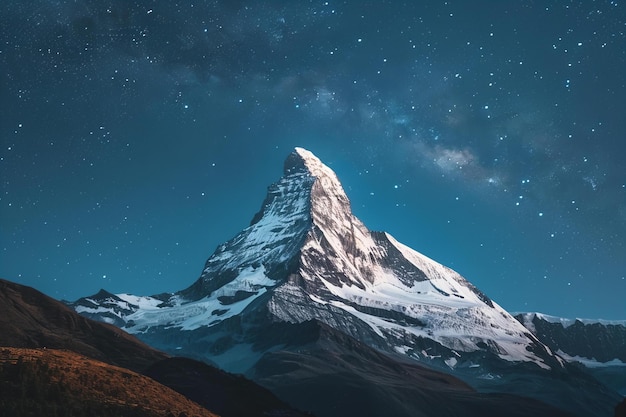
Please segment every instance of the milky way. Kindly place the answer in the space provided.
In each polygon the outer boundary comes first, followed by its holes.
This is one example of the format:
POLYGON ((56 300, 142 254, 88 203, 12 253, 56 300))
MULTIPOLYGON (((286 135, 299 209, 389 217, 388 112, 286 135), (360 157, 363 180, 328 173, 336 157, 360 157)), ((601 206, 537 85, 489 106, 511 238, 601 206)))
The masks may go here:
POLYGON ((562 316, 626 318, 626 172, 626 117, 626 7, 620 2, 339 2, 327 1, 219 2, 7 1, 0 6, 0 174, 0 276, 31 285, 55 297, 73 299, 105 288, 111 291, 150 294, 181 289, 197 278, 205 260, 218 245, 246 226, 263 201, 266 187, 281 176, 282 162, 294 146, 306 146, 339 174, 358 216, 372 229, 388 231, 402 242, 455 269, 510 311, 534 310, 562 316))

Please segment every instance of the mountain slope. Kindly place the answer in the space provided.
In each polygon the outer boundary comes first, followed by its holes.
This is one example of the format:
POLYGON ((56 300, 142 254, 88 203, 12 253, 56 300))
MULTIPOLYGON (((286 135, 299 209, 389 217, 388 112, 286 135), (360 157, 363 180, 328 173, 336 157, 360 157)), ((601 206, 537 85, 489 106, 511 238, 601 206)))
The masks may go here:
MULTIPOLYGON (((188 406, 193 400, 214 413, 225 417, 238 415, 295 417, 304 415, 278 399, 265 389, 242 377, 236 377, 197 361, 184 358, 168 358, 166 354, 155 350, 118 328, 82 317, 63 304, 32 288, 0 279, 0 361, 3 365, 5 390, 0 390, 0 400, 5 407, 0 406, 0 417, 3 410, 14 410, 7 415, 53 415, 55 410, 78 415, 94 415, 94 410, 99 410, 100 415, 160 415, 163 410, 178 411, 173 415, 207 415, 207 410, 197 413, 198 405, 188 406), (25 389, 37 391, 37 397, 22 398, 25 389), (153 407, 166 399, 174 405, 164 408, 159 405, 156 412, 153 407), (170 388, 189 398, 181 402, 179 393, 172 396, 170 388), (152 380, 136 374, 129 369, 148 375, 152 380), (159 400, 148 400, 152 392, 159 400), (80 384, 76 382, 77 375, 81 375, 80 384), (88 379, 91 387, 83 387, 88 379), (137 391, 135 384, 146 392, 137 391), (123 365, 126 369, 108 365, 123 365), (60 397, 59 391, 68 394, 60 397), (140 402, 142 407, 132 405, 140 402)), ((107 296, 106 292, 99 292, 100 296, 107 296)))
POLYGON ((0 351, 0 416, 14 417, 36 415, 107 416, 166 417, 182 415, 204 417, 213 417, 217 416, 180 394, 150 378, 125 369, 94 360, 67 350, 45 349, 30 349, 2 347, 0 351))
POLYGON ((311 417, 311 415, 295 410, 278 398, 268 390, 241 376, 230 374, 200 362, 188 358, 176 357, 157 362, 146 371, 146 375, 184 395, 188 398, 223 417, 237 417, 241 416, 252 417, 311 417))
POLYGON ((167 355, 148 346, 134 337, 114 326, 89 320, 77 314, 62 303, 47 296, 32 288, 0 279, 0 346, 9 346, 13 347, 66 349, 115 365, 137 371, 141 371, 156 361, 166 358, 167 355))
POLYGON ((594 366, 590 361, 595 361, 597 366, 613 361, 626 363, 626 321, 587 320, 581 319, 565 319, 538 313, 519 313, 515 317, 554 351, 559 350, 563 352, 569 357, 578 357, 582 360, 586 357, 590 366, 594 366))
POLYGON ((282 348, 265 354, 254 366, 250 373, 255 380, 271 389, 283 398, 288 398, 295 405, 321 416, 336 417, 349 415, 368 416, 390 415, 411 417, 428 416, 488 416, 495 415, 520 416, 562 416, 571 415, 543 403, 522 397, 504 394, 480 394, 468 385, 454 377, 421 366, 415 361, 384 354, 320 322, 312 321, 298 324, 284 325, 291 327, 289 334, 301 334, 299 341, 292 338, 288 341, 277 339, 277 343, 283 342, 282 348))
POLYGON ((626 321, 587 320, 583 319, 567 319, 555 317, 539 313, 521 313, 514 316, 544 343, 571 363, 576 363, 585 367, 589 373, 622 395, 626 396, 626 321))
MULTIPOLYGON (((80 299, 72 305, 78 312, 120 325, 152 345, 170 352, 180 352, 208 360, 231 372, 252 372, 257 363, 282 347, 267 340, 266 332, 275 332, 275 323, 298 324, 319 322, 374 349, 452 372, 471 382, 479 381, 490 390, 498 390, 505 371, 509 376, 521 371, 525 375, 514 385, 506 385, 517 393, 529 392, 536 397, 577 411, 580 415, 604 407, 600 415, 608 413, 609 406, 591 404, 588 409, 582 409, 556 391, 551 391, 552 381, 569 379, 568 365, 519 322, 459 274, 402 244, 386 233, 369 231, 351 212, 349 200, 334 172, 307 150, 297 148, 286 158, 283 177, 269 188, 265 201, 249 226, 231 240, 219 246, 207 261, 199 279, 189 287, 174 294, 148 297, 105 293, 80 299), (543 379, 542 392, 535 392, 536 378, 543 379)), ((616 394, 603 391, 583 376, 578 376, 574 383, 590 391, 589 400, 600 404, 617 402, 616 394)))

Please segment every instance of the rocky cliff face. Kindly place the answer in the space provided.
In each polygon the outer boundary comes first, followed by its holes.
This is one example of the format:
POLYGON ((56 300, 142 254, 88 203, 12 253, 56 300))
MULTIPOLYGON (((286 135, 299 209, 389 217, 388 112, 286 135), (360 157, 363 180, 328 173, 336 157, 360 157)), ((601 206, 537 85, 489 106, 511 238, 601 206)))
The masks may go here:
POLYGON ((595 361, 597 366, 615 361, 626 363, 626 321, 589 320, 581 319, 565 319, 538 313, 522 313, 515 316, 522 324, 553 350, 563 352, 566 357, 578 357, 582 360, 595 361))
POLYGON ((626 396, 626 321, 589 320, 583 319, 566 319, 538 313, 521 313, 514 316, 546 345, 552 350, 569 362, 578 364, 583 366, 598 379, 622 394, 626 396))
MULTIPOLYGON (((518 321, 459 274, 402 244, 387 233, 370 231, 351 211, 349 200, 334 172, 307 150, 298 148, 286 159, 283 177, 269 188, 265 201, 249 226, 232 239, 220 246, 208 260, 199 279, 188 288, 167 296, 140 297, 124 294, 85 297, 72 305, 81 313, 114 323, 160 349, 200 357, 232 372, 249 372, 266 353, 304 343, 296 330, 302 323, 321 323, 370 347, 405 360, 415 360, 459 374, 470 380, 492 381, 494 387, 508 370, 520 368, 538 375, 559 375, 567 373, 565 362, 518 321)), ((539 399, 550 393, 537 393, 539 399)))

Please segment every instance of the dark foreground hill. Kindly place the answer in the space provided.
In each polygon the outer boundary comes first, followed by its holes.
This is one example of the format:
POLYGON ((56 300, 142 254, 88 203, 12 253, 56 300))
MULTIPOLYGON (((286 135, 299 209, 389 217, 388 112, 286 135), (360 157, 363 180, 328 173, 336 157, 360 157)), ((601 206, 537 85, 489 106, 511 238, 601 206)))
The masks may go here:
POLYGON ((278 399, 269 391, 250 381, 224 372, 200 362, 182 358, 170 358, 116 327, 82 317, 59 302, 32 288, 0 279, 0 416, 14 417, 25 416, 188 416, 269 416, 294 417, 305 416, 278 399), (139 374, 149 368, 150 377, 139 374))
POLYGON ((147 377, 126 369, 107 364, 67 350, 47 349, 31 349, 4 347, 0 349, 0 417, 37 416, 65 416, 80 417, 84 416, 173 417, 187 416, 212 417, 216 415, 171 389, 147 377))
POLYGON ((152 348, 115 326, 99 322, 95 322, 77 314, 62 303, 32 288, 0 279, 0 346, 31 348, 40 348, 65 349, 114 365, 140 372, 156 361, 164 359, 167 355, 152 348))
POLYGON ((312 417, 312 414, 304 413, 293 409, 284 402, 280 400, 270 391, 239 375, 234 375, 189 358, 176 357, 166 359, 156 363, 147 370, 145 374, 180 393, 223 417, 312 417))

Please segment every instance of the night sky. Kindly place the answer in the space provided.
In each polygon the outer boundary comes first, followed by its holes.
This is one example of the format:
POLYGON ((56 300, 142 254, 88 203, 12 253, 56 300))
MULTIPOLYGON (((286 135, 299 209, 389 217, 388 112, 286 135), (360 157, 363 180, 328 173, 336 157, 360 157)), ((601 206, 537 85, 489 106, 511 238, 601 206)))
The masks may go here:
POLYGON ((386 230, 403 243, 456 270, 509 311, 536 311, 567 317, 626 319, 626 1, 252 1, 4 0, 0 6, 0 277, 35 287, 54 298, 72 300, 104 289, 146 295, 181 290, 196 280, 214 248, 247 226, 262 204, 267 186, 281 177, 283 161, 296 145, 309 149, 336 171, 352 202, 354 213, 372 230, 386 230))

